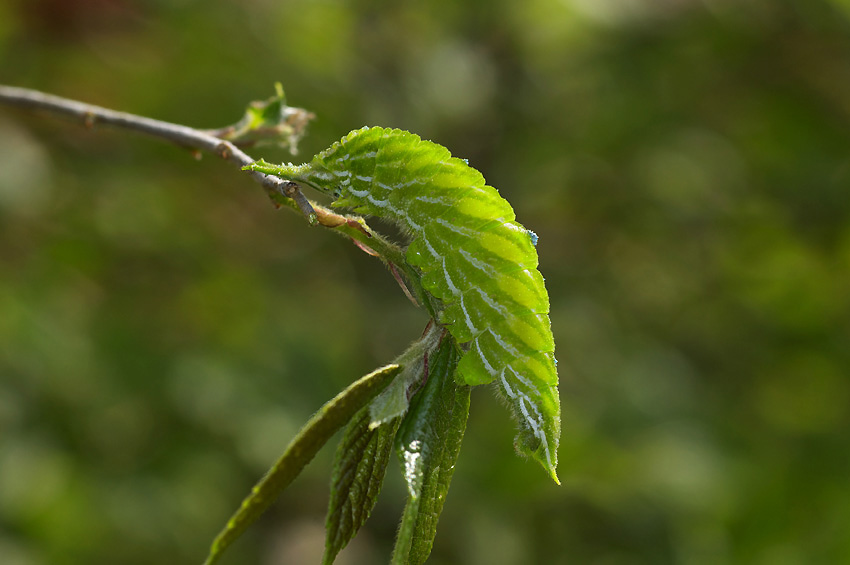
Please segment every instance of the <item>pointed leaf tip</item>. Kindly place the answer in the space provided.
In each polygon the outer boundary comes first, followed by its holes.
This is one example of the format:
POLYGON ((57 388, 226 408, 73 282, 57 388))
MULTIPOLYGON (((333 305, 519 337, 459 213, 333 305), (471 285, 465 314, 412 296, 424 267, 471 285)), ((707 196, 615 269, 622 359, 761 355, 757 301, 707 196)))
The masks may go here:
POLYGON ((530 456, 532 459, 540 464, 550 477, 557 485, 561 484, 556 472, 557 460, 551 462, 547 456, 547 450, 549 449, 542 445, 533 451, 522 445, 518 442, 517 447, 519 452, 524 455, 530 456))
POLYGON ((553 481, 560 487, 561 483, 557 475, 556 471, 557 470, 553 468, 548 470, 553 481))
POLYGON ((519 419, 520 430, 515 439, 514 444, 515 449, 520 455, 527 456, 539 463, 556 484, 561 485, 556 471, 558 462, 557 453, 558 449, 560 432, 560 419, 558 413, 557 417, 538 422, 533 419, 519 419))

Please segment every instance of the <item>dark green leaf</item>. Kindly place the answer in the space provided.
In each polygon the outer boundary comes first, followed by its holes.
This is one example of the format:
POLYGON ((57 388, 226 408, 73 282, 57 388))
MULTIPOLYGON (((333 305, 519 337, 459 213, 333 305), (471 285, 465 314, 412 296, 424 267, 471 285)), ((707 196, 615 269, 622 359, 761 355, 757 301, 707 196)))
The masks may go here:
POLYGON ((255 487, 213 542, 206 564, 211 565, 219 559, 223 551, 234 541, 261 515, 283 490, 292 482, 330 437, 381 391, 396 376, 400 369, 399 365, 389 365, 360 378, 321 408, 296 435, 278 461, 255 487))
POLYGON ((349 424, 337 450, 331 486, 331 496, 326 523, 326 550, 323 563, 332 564, 336 556, 349 542, 370 515, 381 488, 401 418, 396 418, 372 428, 371 423, 370 408, 362 409, 349 424))
POLYGON ((453 338, 446 336, 440 348, 430 361, 428 380, 424 388, 414 399, 397 435, 397 452, 402 464, 408 491, 408 497, 393 555, 393 565, 424 563, 431 551, 438 521, 448 490, 466 426, 469 408, 470 386, 458 384, 454 377, 459 358, 459 351, 453 338))

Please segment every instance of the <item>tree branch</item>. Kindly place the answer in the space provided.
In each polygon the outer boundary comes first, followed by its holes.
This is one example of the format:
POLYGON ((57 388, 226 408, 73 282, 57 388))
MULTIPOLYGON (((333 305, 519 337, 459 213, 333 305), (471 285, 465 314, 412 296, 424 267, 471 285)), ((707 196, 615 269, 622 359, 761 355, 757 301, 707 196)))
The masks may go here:
MULTIPOLYGON (((240 167, 248 165, 255 160, 233 144, 193 128, 87 104, 29 89, 0 85, 0 103, 12 106, 43 111, 76 119, 87 128, 91 128, 98 124, 105 124, 138 132, 173 143, 181 147, 213 153, 240 167)), ((293 207, 290 196, 285 193, 287 181, 274 176, 251 172, 251 176, 263 186, 276 203, 293 207), (285 198, 291 202, 281 201, 281 197, 285 198)))
MULTIPOLYGON (((102 124, 133 131, 170 142, 181 147, 212 153, 241 168, 256 161, 232 143, 195 128, 108 109, 25 88, 0 85, 0 104, 34 110, 40 110, 51 114, 69 117, 89 128, 102 124)), ((247 171, 253 179, 264 187, 269 197, 278 207, 283 206, 299 211, 306 216, 311 224, 315 223, 352 238, 359 247, 371 250, 387 264, 406 265, 403 252, 400 248, 372 230, 361 217, 341 215, 308 199, 293 181, 255 171, 247 171)), ((417 290, 420 286, 416 273, 406 271, 407 275, 417 277, 412 283, 417 290)))

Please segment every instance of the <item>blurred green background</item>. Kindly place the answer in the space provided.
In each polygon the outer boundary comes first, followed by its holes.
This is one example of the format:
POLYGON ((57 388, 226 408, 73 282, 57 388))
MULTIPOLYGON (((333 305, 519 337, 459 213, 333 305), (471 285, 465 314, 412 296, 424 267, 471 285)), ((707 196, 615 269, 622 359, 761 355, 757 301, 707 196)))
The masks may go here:
MULTIPOLYGON (((468 430, 430 563, 759 564, 850 563, 850 2, 745 0, 474 0, 465 2, 289 1, 4 0, 0 2, 0 81, 196 127, 218 127, 237 121, 248 101, 269 97, 280 80, 291 103, 317 113, 296 162, 362 125, 396 126, 416 132, 467 158, 514 205, 519 220, 540 235, 540 266, 550 291, 564 414, 558 488, 532 463, 514 456, 509 414, 485 386, 475 390, 468 430)), ((3 565, 200 563, 214 535, 307 417, 348 382, 395 357, 422 330, 427 318, 409 304, 381 263, 287 211, 275 211, 258 185, 217 157, 194 161, 188 152, 141 136, 0 108, 0 561, 3 565)), ((327 447, 263 520, 230 550, 223 563, 316 564, 321 552, 332 448, 327 447)), ((387 562, 405 494, 395 464, 375 513, 338 563, 387 562)), ((294 159, 281 150, 252 151, 274 162, 294 159)))

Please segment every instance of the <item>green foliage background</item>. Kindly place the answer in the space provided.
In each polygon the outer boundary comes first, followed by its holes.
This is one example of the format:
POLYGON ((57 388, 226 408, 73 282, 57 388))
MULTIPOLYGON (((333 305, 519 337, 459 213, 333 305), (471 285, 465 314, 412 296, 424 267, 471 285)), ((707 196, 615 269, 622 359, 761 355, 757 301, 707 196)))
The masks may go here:
MULTIPOLYGON (((564 407, 559 488, 511 450, 511 419, 486 388, 473 390, 470 424, 430 560, 434 564, 596 563, 601 564, 836 563, 850 561, 850 197, 850 3, 843 1, 496 0, 463 2, 277 1, 235 2, 96 0, 0 1, 0 81, 198 127, 219 127, 238 120, 247 101, 269 97, 275 80, 283 83, 290 101, 319 115, 300 147, 304 159, 361 125, 399 126, 445 145, 483 172, 517 210, 517 218, 540 235, 541 268, 550 291, 564 407)), ((345 385, 396 356, 423 329, 426 315, 413 309, 377 261, 287 212, 275 212, 257 184, 227 164, 209 156, 199 163, 171 146, 113 130, 86 131, 77 125, 0 108, 0 561, 6 565, 198 563, 225 520, 310 414, 345 385)), ((231 550, 224 563, 314 563, 320 560, 332 449, 326 449, 262 522, 231 550)), ((367 527, 340 556, 339 563, 383 563, 388 559, 405 491, 393 469, 387 487, 367 527)), ((291 158, 268 148, 253 155, 275 162, 291 158)))

